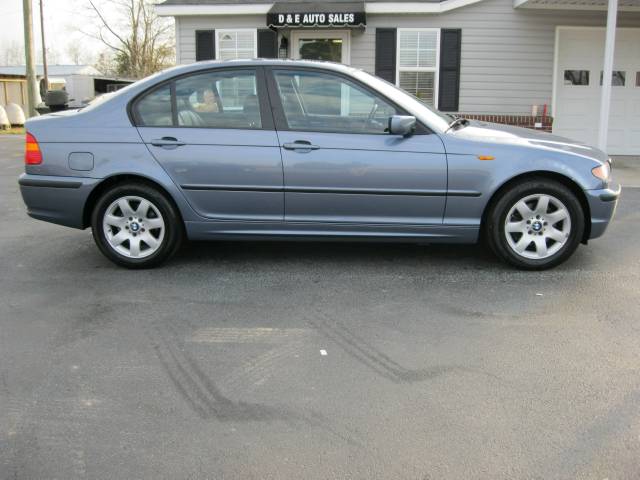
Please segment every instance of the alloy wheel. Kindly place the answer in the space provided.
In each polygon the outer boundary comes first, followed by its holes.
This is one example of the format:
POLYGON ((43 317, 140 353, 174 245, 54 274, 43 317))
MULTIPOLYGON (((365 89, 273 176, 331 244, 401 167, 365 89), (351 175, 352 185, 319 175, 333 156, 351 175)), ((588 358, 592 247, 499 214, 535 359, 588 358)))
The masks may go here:
POLYGON ((157 251, 162 245, 165 233, 165 223, 159 209, 151 202, 139 196, 125 196, 117 199, 109 205, 105 211, 103 219, 103 229, 105 237, 110 247, 123 256, 136 259, 148 257, 157 251))
POLYGON ((571 232, 571 216, 566 206, 554 196, 546 194, 533 194, 520 199, 509 211, 505 220, 504 231, 509 247, 518 255, 527 259, 540 260, 548 258, 554 255, 567 243, 571 232))

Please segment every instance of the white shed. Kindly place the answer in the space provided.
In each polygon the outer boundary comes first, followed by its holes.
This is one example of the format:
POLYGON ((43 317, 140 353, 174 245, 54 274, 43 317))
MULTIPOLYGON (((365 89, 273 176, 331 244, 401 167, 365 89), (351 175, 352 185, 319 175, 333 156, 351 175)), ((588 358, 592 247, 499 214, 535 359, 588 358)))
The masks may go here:
MULTIPOLYGON (((63 86, 69 94, 69 107, 79 107, 85 102, 106 91, 106 85, 113 84, 129 84, 132 80, 105 77, 101 72, 91 65, 49 65, 48 72, 51 89, 59 89, 63 86)), ((25 82, 25 65, 20 66, 0 66, 0 84, 5 77, 7 81, 6 91, 11 92, 19 86, 22 103, 13 98, 13 102, 26 106, 26 85, 21 87, 15 83, 25 82), (9 78, 12 82, 9 86, 9 78)), ((37 65, 36 74, 40 82, 44 75, 42 65, 37 65)), ((0 105, 4 105, 4 99, 0 94, 0 105)))

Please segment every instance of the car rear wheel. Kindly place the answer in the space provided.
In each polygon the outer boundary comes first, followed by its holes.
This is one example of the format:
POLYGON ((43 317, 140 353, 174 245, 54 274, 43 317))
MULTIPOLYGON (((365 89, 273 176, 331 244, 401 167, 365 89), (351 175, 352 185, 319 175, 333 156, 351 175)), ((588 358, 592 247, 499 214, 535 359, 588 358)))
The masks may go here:
POLYGON ((583 236, 585 225, 584 213, 579 200, 571 190, 561 183, 548 179, 538 178, 525 181, 510 188, 494 203, 487 218, 486 235, 489 244, 498 257, 520 269, 537 270, 552 268, 569 258, 577 248, 583 236))
POLYGON ((179 247, 182 237, 182 227, 179 215, 172 203, 161 193, 152 187, 141 184, 121 184, 106 192, 97 202, 93 211, 91 224, 95 242, 104 255, 116 264, 129 268, 150 268, 159 265, 175 253, 179 247))

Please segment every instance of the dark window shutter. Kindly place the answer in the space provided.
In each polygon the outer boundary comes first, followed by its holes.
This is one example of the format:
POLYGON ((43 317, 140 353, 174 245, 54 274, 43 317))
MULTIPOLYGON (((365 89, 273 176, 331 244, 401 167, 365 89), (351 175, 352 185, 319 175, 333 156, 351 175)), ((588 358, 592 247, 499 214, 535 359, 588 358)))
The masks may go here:
POLYGON ((390 28, 376 28, 375 60, 375 75, 388 81, 395 84, 396 80, 396 29, 390 28))
POLYGON ((439 95, 438 100, 438 110, 445 111, 455 112, 459 110, 460 69, 461 47, 461 29, 442 29, 440 43, 439 95))
POLYGON ((210 60, 215 59, 215 30, 200 30, 196 32, 196 61, 210 60))
POLYGON ((257 43, 258 41, 257 49, 259 58, 278 58, 277 33, 270 29, 260 29, 257 33, 257 43))

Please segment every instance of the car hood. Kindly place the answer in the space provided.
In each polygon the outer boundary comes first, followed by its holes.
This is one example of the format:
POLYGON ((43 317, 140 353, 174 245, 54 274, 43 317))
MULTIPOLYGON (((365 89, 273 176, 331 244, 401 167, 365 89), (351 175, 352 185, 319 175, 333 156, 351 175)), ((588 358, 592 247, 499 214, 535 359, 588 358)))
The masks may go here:
POLYGON ((457 138, 474 141, 498 144, 528 147, 567 153, 585 157, 603 162, 608 160, 607 154, 600 149, 572 140, 543 131, 506 125, 471 120, 466 126, 451 130, 447 133, 457 138))

